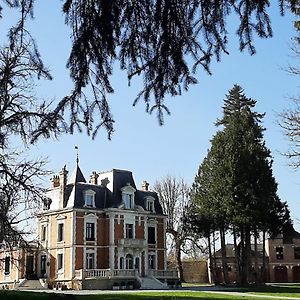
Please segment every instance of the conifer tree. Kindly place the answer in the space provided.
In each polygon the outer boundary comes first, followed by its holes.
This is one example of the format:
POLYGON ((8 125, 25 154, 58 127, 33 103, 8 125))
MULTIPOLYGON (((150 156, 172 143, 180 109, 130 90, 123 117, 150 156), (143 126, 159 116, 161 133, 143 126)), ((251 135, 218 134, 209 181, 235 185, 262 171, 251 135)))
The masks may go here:
MULTIPOLYGON (((217 121, 217 126, 223 126, 221 131, 216 134, 212 140, 211 147, 204 163, 200 166, 198 174, 195 179, 194 199, 200 215, 205 214, 209 215, 216 221, 221 217, 234 236, 235 246, 237 278, 240 284, 245 284, 249 281, 258 280, 257 276, 258 270, 252 270, 251 239, 256 239, 261 231, 276 235, 284 226, 290 222, 288 209, 286 203, 282 203, 277 194, 277 184, 272 173, 272 160, 270 150, 266 147, 263 137, 263 129, 261 122, 264 115, 253 111, 256 101, 246 97, 241 86, 235 85, 229 92, 224 102, 222 119, 217 121), (209 162, 210 167, 203 166, 209 162), (211 207, 212 212, 205 208, 211 207), (205 195, 202 191, 205 186, 205 195)), ((221 244, 223 257, 225 245, 221 234, 221 244)), ((223 272, 226 265, 223 260, 223 272)), ((224 280, 226 280, 224 272, 224 280)))

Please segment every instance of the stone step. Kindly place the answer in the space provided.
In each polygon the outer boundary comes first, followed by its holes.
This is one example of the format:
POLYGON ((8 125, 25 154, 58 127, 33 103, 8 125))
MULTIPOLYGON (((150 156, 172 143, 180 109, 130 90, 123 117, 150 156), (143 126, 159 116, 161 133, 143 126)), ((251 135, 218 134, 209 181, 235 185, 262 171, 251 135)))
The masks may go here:
POLYGON ((167 285, 162 283, 158 280, 154 278, 150 277, 145 277, 141 279, 141 285, 140 289, 150 290, 155 289, 168 289, 168 287, 167 285))
POLYGON ((46 288, 42 286, 39 280, 25 280, 22 284, 22 285, 17 288, 20 290, 41 290, 46 289, 46 288))

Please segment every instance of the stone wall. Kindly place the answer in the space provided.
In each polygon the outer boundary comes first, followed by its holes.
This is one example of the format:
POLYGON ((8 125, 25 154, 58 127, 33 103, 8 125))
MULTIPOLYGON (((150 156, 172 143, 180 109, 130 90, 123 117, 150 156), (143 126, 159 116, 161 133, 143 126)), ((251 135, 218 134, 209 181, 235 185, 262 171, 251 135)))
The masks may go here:
POLYGON ((203 260, 201 261, 184 261, 182 262, 183 266, 183 274, 185 282, 192 283, 208 283, 208 281, 207 262, 203 260))

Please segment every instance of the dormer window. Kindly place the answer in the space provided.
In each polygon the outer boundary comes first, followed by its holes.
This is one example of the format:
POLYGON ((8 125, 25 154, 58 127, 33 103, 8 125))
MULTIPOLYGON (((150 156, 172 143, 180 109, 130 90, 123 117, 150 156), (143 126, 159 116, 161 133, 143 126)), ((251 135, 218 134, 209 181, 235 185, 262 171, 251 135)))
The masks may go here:
POLYGON ((123 199, 125 206, 126 209, 132 209, 134 206, 133 199, 133 195, 131 194, 124 194, 123 197, 123 199))
POLYGON ((147 197, 146 200, 146 207, 147 211, 151 212, 155 212, 155 201, 154 203, 155 199, 152 197, 147 197))
POLYGON ((151 212, 152 212, 156 211, 154 209, 154 201, 152 200, 148 200, 147 203, 147 210, 151 212))
POLYGON ((122 200, 124 204, 124 208, 127 209, 133 209, 134 207, 134 194, 136 190, 128 183, 126 186, 121 189, 122 193, 122 200))
POLYGON ((84 199, 85 202, 84 206, 87 207, 91 208, 95 207, 95 192, 90 190, 89 190, 85 192, 84 199))

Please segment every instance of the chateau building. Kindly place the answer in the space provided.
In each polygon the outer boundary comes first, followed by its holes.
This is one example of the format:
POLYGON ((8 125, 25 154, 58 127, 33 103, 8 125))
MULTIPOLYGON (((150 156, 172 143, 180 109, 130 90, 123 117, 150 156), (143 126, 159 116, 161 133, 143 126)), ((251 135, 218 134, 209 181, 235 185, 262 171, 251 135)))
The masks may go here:
POLYGON ((177 272, 167 270, 166 259, 166 217, 163 213, 156 193, 148 190, 149 185, 145 180, 140 191, 136 186, 131 171, 114 169, 108 172, 99 173, 93 172, 88 183, 80 168, 77 159, 77 165, 69 179, 66 167, 62 168, 59 174, 52 177, 52 187, 47 192, 42 212, 38 216, 38 242, 33 252, 26 252, 17 249, 11 254, 6 253, 5 261, 3 270, 0 274, 0 283, 19 282, 21 278, 44 278, 48 285, 57 286, 62 286, 75 289, 148 288, 165 288, 169 285, 177 285, 177 272), (14 261, 13 256, 19 258, 14 261))

